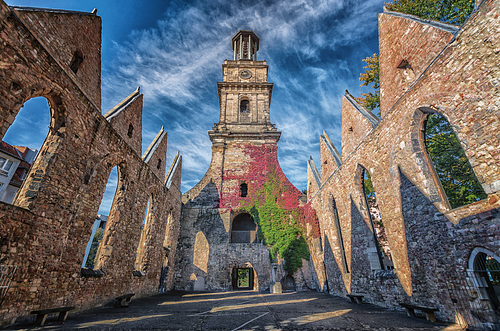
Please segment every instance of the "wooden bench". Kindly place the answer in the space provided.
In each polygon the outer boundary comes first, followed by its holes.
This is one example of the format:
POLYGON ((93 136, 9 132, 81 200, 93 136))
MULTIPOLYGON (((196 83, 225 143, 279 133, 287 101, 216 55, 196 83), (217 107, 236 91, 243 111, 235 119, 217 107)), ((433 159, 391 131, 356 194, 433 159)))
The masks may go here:
POLYGON ((32 311, 30 314, 35 314, 37 315, 35 323, 41 326, 43 326, 45 323, 47 316, 47 315, 52 314, 59 313, 58 320, 64 322, 66 319, 69 313, 69 311, 75 309, 75 307, 60 307, 58 308, 39 310, 32 311))
POLYGON ((435 318, 434 312, 440 310, 436 308, 424 307, 423 307, 410 304, 400 303, 400 305, 406 309, 407 313, 408 316, 412 317, 416 317, 415 312, 415 310, 419 310, 423 312, 425 315, 427 320, 432 322, 436 322, 436 316, 435 318))
POLYGON ((134 293, 130 293, 123 295, 116 298, 114 299, 116 300, 115 307, 118 308, 122 308, 129 307, 130 301, 131 303, 131 298, 136 294, 134 293))
POLYGON ((348 296, 353 303, 357 303, 361 304, 362 302, 362 298, 364 297, 363 295, 355 294, 347 294, 347 298, 348 296))

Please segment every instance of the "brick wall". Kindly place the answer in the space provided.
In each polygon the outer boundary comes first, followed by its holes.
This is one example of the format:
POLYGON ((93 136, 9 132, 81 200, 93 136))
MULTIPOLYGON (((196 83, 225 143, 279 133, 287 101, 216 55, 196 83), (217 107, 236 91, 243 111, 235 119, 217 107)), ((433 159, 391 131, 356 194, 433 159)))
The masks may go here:
MULTIPOLYGON (((80 18, 70 14, 14 12, 0 1, 0 38, 3 46, 1 52, 3 66, 0 84, 0 138, 4 135, 24 102, 32 97, 43 96, 48 99, 51 110, 51 124, 47 138, 13 205, 0 204, 0 231, 2 264, 14 265, 18 267, 10 289, 0 309, 0 324, 7 324, 28 315, 31 310, 50 308, 65 305, 82 309, 104 304, 125 293, 134 292, 138 297, 157 293, 165 255, 169 254, 169 266, 165 288, 172 288, 173 265, 179 228, 181 200, 180 185, 180 163, 174 171, 172 185, 167 189, 163 178, 159 178, 157 169, 152 169, 142 161, 136 146, 140 145, 141 133, 136 131, 135 142, 132 146, 123 138, 118 122, 112 125, 102 116, 99 108, 100 92, 96 87, 100 82, 100 45, 100 17, 84 15, 80 18), (111 169, 118 165, 119 181, 96 265, 106 274, 102 278, 83 277, 80 272, 86 248, 111 169), (75 37, 81 23, 92 29, 89 44, 87 58, 82 65, 88 66, 81 72, 90 80, 83 82, 75 78, 60 61, 74 51, 65 46, 75 37), (133 277, 133 272, 145 209, 151 193, 153 220, 150 228, 151 238, 145 245, 146 273, 144 277, 133 277), (43 21, 55 24, 48 30, 42 29, 39 25, 43 21), (171 242, 171 249, 167 254, 163 247, 164 241, 171 242), (41 42, 35 38, 39 35, 45 35, 41 42), (66 34, 61 30, 68 23, 66 34), (55 40, 57 45, 46 46, 55 40), (166 226, 170 214, 171 222, 166 226), (20 21, 18 15, 25 15, 20 21), (40 15, 40 21, 33 20, 40 15)), ((142 103, 133 105, 137 114, 142 115, 142 103)), ((128 130, 128 120, 123 120, 127 127, 122 129, 128 130)), ((126 109, 118 117, 128 113, 126 109)))
MULTIPOLYGON (((398 301, 439 307, 438 318, 446 320, 465 320, 470 324, 485 322, 476 320, 471 312, 479 299, 470 286, 471 280, 467 272, 469 256, 475 247, 481 246, 499 256, 498 221, 500 206, 499 197, 500 159, 498 155, 500 119, 498 107, 500 100, 497 87, 499 53, 498 6, 495 1, 486 0, 458 32, 453 42, 449 33, 445 33, 428 24, 386 13, 379 15, 381 53, 381 85, 385 91, 382 95, 384 113, 382 121, 363 138, 364 131, 357 136, 359 143, 355 144, 342 135, 342 165, 323 183, 320 191, 309 198, 318 215, 322 234, 322 251, 311 245, 314 264, 318 274, 325 262, 330 291, 337 294, 362 293, 372 302, 398 309, 398 301), (422 138, 423 124, 427 114, 432 112, 442 113, 453 127, 488 198, 456 209, 451 210, 427 156, 422 138), (369 225, 367 207, 363 199, 360 172, 362 166, 371 174, 396 271, 374 271, 369 254, 374 244, 372 231, 369 225), (334 196, 338 208, 349 272, 343 272, 336 233, 328 203, 329 195, 334 196), (401 58, 410 59, 417 77, 408 85, 404 85, 405 93, 400 92, 401 80, 396 77, 398 62, 401 58), (345 152, 345 146, 358 146, 351 154, 345 152)), ((349 128, 350 122, 343 113, 343 132, 349 128)), ((493 314, 488 310, 482 310, 481 315, 493 314)), ((356 114, 347 108, 348 115, 356 114)))

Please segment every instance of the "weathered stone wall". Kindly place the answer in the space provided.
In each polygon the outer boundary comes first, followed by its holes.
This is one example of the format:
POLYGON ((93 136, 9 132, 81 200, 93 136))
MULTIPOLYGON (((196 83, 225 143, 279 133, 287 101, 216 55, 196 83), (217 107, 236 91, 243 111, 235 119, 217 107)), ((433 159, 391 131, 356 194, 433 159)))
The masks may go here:
POLYGON ((439 22, 410 19, 412 16, 394 12, 390 14, 379 14, 379 69, 381 85, 381 100, 380 111, 382 118, 387 112, 421 74, 443 49, 453 38, 458 29, 456 26, 439 22))
POLYGON ((383 119, 355 148, 351 154, 342 156, 342 165, 330 174, 322 175, 325 180, 316 194, 308 197, 319 218, 322 235, 322 250, 317 250, 311 255, 319 276, 324 261, 330 292, 338 294, 363 293, 370 302, 397 308, 397 301, 439 307, 438 318, 452 321, 456 319, 474 323, 471 311, 477 296, 471 295, 470 278, 466 271, 471 253, 476 246, 481 246, 499 256, 500 164, 498 131, 500 127, 498 78, 500 74, 499 62, 500 32, 498 21, 498 2, 486 0, 461 28, 454 39, 448 45, 449 33, 441 32, 417 18, 396 16, 391 13, 381 14, 379 18, 381 35, 381 85, 388 91, 394 91, 392 105, 384 106, 383 119), (426 115, 433 112, 443 114, 453 127, 488 198, 462 207, 451 210, 425 149, 422 131, 426 115), (375 243, 362 188, 361 175, 362 166, 371 174, 395 267, 395 271, 376 271, 371 256, 375 243), (416 77, 402 94, 400 80, 387 75, 389 68, 382 69, 383 63, 396 73, 399 59, 413 59, 416 77), (328 199, 334 196, 340 220, 348 271, 343 270, 338 239, 338 231, 333 222, 333 212, 328 199), (388 52, 390 60, 382 58, 382 47, 388 52))
POLYGON ((373 128, 367 118, 357 111, 353 105, 349 102, 345 96, 342 99, 342 123, 341 134, 342 148, 341 150, 342 160, 348 157, 368 134, 373 128))
MULTIPOLYGON (((79 24, 65 26, 65 36, 51 29, 39 29, 37 24, 25 24, 15 11, 0 2, 1 77, 0 84, 0 138, 4 135, 24 102, 33 97, 42 96, 48 99, 51 110, 51 123, 48 136, 13 205, 0 204, 0 236, 2 249, 0 255, 3 264, 16 265, 18 269, 0 310, 0 323, 4 324, 29 314, 31 310, 73 305, 80 309, 103 304, 122 294, 132 292, 139 296, 157 294, 165 253, 163 246, 166 234, 173 246, 168 253, 173 262, 179 228, 181 198, 180 187, 181 163, 171 172, 172 184, 167 188, 164 180, 143 161, 137 151, 126 142, 117 131, 102 115, 97 105, 100 93, 94 86, 100 82, 100 61, 90 60, 84 65, 95 65, 84 70, 85 76, 98 75, 83 84, 55 59, 63 57, 64 49, 52 55, 51 48, 45 45, 56 39, 77 35, 77 30, 90 19, 99 23, 90 25, 97 34, 88 38, 100 42, 100 18, 83 14, 79 24), (118 166, 119 181, 96 264, 105 274, 102 278, 84 277, 80 273, 85 251, 110 172, 114 166, 118 166), (145 209, 152 194, 152 210, 151 235, 145 246, 146 272, 144 277, 133 277, 133 272, 145 209), (44 39, 41 43, 35 36, 44 34, 44 39), (172 220, 167 230, 167 219, 170 214, 172 220)), ((71 22, 80 20, 78 14, 62 14, 60 22, 56 13, 42 13, 43 20, 54 20, 60 24, 66 22, 67 15, 71 15, 71 22)), ((99 59, 100 47, 89 47, 88 59, 99 59)), ((170 289, 173 276, 172 261, 165 286, 170 289)), ((64 47, 66 39, 57 47, 64 47)), ((136 138, 140 141, 140 133, 136 132, 136 138)))
POLYGON ((34 36, 50 53, 53 58, 67 74, 71 76, 90 100, 96 107, 100 108, 101 104, 101 60, 100 56, 101 44, 101 34, 102 26, 100 17, 91 13, 75 13, 67 11, 47 10, 33 10, 26 8, 19 7, 14 9, 17 17, 23 22, 34 36), (71 70, 70 66, 76 51, 82 55, 82 61, 76 73, 71 70))

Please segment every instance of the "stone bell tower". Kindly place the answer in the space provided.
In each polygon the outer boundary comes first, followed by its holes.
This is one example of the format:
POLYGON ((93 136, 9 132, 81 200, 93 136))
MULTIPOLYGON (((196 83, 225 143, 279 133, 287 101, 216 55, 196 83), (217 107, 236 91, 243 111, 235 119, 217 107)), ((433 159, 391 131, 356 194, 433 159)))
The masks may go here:
POLYGON ((220 106, 220 120, 208 134, 214 145, 236 139, 270 139, 277 143, 281 134, 270 121, 270 108, 273 84, 267 82, 268 68, 266 61, 256 61, 259 48, 259 39, 253 31, 241 30, 232 37, 232 45, 234 53, 234 60, 225 60, 222 66, 223 72, 223 82, 217 82, 220 106))
MULTIPOLYGON (((242 289, 239 275, 247 273, 249 278, 245 288, 259 290, 269 287, 271 283, 271 267, 268 248, 257 237, 257 225, 252 216, 242 207, 253 202, 252 198, 270 173, 283 174, 277 160, 277 144, 281 134, 270 121, 270 108, 273 84, 268 82, 268 66, 266 61, 257 61, 260 40, 253 31, 241 30, 232 37, 233 60, 225 60, 222 66, 222 82, 217 82, 220 110, 219 120, 207 134, 212 142, 212 159, 208 170, 200 182, 183 195, 182 217, 176 270, 180 271, 176 281, 176 288, 184 290, 221 290, 242 289)), ((296 190, 286 179, 285 185, 289 185, 296 190)))

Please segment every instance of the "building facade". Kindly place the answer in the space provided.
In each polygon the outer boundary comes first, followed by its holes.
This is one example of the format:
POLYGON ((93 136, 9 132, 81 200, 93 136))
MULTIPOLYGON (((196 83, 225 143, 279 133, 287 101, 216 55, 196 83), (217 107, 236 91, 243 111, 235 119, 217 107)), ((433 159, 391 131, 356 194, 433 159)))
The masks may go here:
MULTIPOLYGON (((208 170, 200 182, 183 195, 183 202, 181 228, 176 267, 176 289, 189 290, 232 290, 240 288, 237 274, 250 275, 251 283, 243 287, 261 291, 268 289, 273 281, 269 248, 256 235, 258 231, 257 225, 251 213, 246 209, 252 202, 252 196, 272 174, 278 176, 281 184, 293 195, 297 204, 300 193, 285 177, 278 163, 277 156, 277 144, 281 134, 270 121, 270 108, 273 84, 268 82, 268 66, 266 61, 258 61, 259 39, 252 31, 240 31, 231 39, 235 60, 225 60, 222 66, 223 81, 217 84, 219 93, 220 111, 219 121, 208 134, 212 143, 212 159, 208 170)), ((280 281, 284 274, 279 272, 274 276, 274 281, 280 281)), ((307 270, 307 262, 303 268, 307 270)), ((308 282, 310 277, 306 271, 308 282)))

